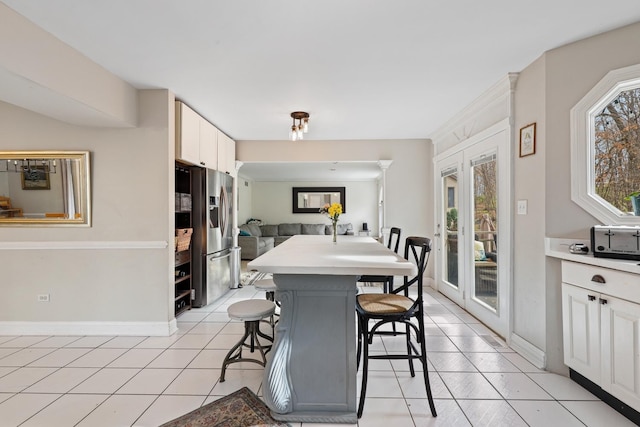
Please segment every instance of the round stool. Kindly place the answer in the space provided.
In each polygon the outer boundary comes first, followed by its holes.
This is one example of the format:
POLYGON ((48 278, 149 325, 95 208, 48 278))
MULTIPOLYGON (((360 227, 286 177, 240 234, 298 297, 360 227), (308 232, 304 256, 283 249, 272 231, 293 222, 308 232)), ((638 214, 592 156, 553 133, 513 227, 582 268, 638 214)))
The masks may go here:
MULTIPOLYGON (((280 308, 280 303, 275 300, 275 292, 277 288, 273 279, 269 278, 265 279, 261 279, 254 282, 254 287, 259 290, 265 290, 265 296, 267 300, 275 302, 276 306, 280 308)), ((271 315, 269 322, 272 328, 272 332, 275 333, 275 325, 278 321, 273 317, 279 317, 279 315, 276 311, 272 317, 271 315)))
POLYGON ((224 359, 220 378, 220 382, 224 382, 226 369, 229 364, 240 362, 251 362, 256 363, 264 367, 266 364, 266 353, 271 349, 271 345, 263 346, 259 340, 259 336, 273 343, 273 338, 261 332, 259 328, 259 322, 274 315, 275 309, 275 305, 272 301, 251 299, 237 302, 229 306, 227 310, 228 314, 231 319, 244 321, 245 333, 238 343, 231 348, 224 359), (252 354, 256 348, 260 351, 261 360, 252 358, 243 358, 242 354, 243 348, 249 348, 252 354))
POLYGON ((264 290, 266 293, 266 299, 270 301, 275 301, 275 292, 277 288, 273 280, 274 279, 261 279, 254 282, 255 289, 264 290))

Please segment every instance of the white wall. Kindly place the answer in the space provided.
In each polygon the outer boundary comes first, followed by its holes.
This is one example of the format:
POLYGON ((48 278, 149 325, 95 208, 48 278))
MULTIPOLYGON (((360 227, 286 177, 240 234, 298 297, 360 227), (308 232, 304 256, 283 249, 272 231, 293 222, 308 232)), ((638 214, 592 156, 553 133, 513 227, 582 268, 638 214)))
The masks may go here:
POLYGON ((0 103, 0 137, 6 150, 87 150, 91 151, 92 227, 0 227, 0 253, 2 276, 3 301, 9 301, 0 312, 0 333, 26 333, 36 325, 69 331, 80 326, 83 334, 90 334, 99 325, 118 329, 119 333, 135 333, 137 326, 167 333, 172 316, 173 283, 172 279, 173 249, 167 242, 173 242, 173 166, 174 158, 173 95, 165 90, 140 91, 139 127, 130 129, 92 128, 69 125, 5 103, 0 103), (36 294, 51 294, 51 303, 41 303, 36 301, 36 294), (61 251, 60 246, 70 247, 61 251))
POLYGON ((237 204, 238 212, 238 225, 245 224, 252 216, 253 209, 252 206, 252 196, 253 182, 240 174, 237 178, 238 186, 238 206, 237 204))
POLYGON ((515 97, 515 143, 519 144, 519 129, 531 123, 536 123, 536 154, 519 158, 519 147, 515 147, 513 172, 514 186, 514 207, 517 200, 527 200, 528 215, 514 215, 513 228, 514 232, 513 267, 513 311, 513 332, 542 351, 546 350, 546 330, 545 313, 546 307, 544 239, 546 202, 545 189, 546 177, 544 172, 546 147, 545 102, 545 56, 535 61, 520 73, 517 83, 515 97))

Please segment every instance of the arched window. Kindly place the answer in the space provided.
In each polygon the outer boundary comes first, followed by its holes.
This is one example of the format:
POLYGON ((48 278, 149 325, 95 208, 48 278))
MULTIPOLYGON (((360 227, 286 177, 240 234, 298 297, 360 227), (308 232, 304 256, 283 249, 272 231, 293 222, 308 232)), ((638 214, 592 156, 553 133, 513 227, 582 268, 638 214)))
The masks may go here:
POLYGON ((640 212, 634 209, 637 205, 632 199, 640 193, 640 64, 609 72, 571 111, 571 144, 572 200, 605 224, 618 225, 640 225, 640 212))

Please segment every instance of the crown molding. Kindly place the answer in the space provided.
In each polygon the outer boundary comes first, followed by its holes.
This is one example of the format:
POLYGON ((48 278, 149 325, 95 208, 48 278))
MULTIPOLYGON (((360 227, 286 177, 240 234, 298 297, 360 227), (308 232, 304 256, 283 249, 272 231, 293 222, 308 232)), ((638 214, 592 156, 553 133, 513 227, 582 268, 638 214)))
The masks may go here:
MULTIPOLYGON (((471 103, 433 132, 430 138, 436 146, 440 142, 446 140, 446 137, 454 133, 454 131, 467 124, 477 117, 485 112, 488 107, 505 100, 509 100, 515 89, 519 73, 509 73, 501 79, 471 103)), ((468 137, 472 135, 464 135, 468 137)), ((500 119, 507 117, 501 117, 500 119)))

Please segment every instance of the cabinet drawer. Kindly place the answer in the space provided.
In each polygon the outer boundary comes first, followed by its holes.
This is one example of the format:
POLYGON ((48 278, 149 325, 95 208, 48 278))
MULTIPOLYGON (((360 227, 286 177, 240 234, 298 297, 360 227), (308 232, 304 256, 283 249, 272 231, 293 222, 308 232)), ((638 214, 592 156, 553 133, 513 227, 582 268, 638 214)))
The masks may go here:
POLYGON ((602 293, 623 299, 635 302, 640 302, 640 275, 584 264, 568 261, 562 261, 562 282, 571 284, 602 293), (599 283, 600 279, 604 283, 599 283))

